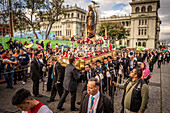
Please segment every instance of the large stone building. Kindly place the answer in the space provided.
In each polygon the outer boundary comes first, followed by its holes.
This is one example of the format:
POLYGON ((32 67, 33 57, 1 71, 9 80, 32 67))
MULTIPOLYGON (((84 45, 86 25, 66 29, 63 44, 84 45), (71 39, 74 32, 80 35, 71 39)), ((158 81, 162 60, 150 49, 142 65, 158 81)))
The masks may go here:
MULTIPOLYGON (((68 39, 68 38, 73 36, 77 38, 83 38, 81 37, 85 36, 85 32, 86 14, 87 11, 79 7, 78 8, 76 4, 74 5, 76 6, 71 7, 67 5, 67 7, 65 13, 66 13, 62 18, 60 21, 54 23, 52 27, 51 31, 54 31, 55 33, 56 40, 57 39, 61 39, 65 38, 68 39)), ((46 29, 46 26, 43 26, 43 29, 46 29)))
POLYGON ((128 32, 129 30, 129 34, 125 40, 124 39, 122 40, 116 41, 117 45, 127 45, 127 47, 134 48, 137 46, 143 46, 147 48, 155 48, 159 47, 158 42, 159 44, 159 38, 160 26, 161 22, 159 17, 158 14, 158 10, 160 7, 160 0, 133 0, 130 3, 132 9, 131 16, 122 16, 120 17, 116 16, 112 16, 108 18, 103 18, 99 19, 99 22, 121 22, 127 30, 128 32))
MULTIPOLYGON (((128 31, 127 38, 122 40, 117 41, 115 42, 118 46, 123 45, 127 45, 128 48, 136 48, 136 46, 143 46, 147 48, 151 48, 151 49, 159 47, 158 42, 159 44, 159 38, 160 26, 161 22, 159 17, 158 14, 158 10, 160 7, 160 0, 131 0, 133 1, 129 3, 132 9, 131 15, 127 16, 118 16, 114 15, 110 17, 104 18, 100 18, 98 21, 98 25, 99 27, 102 22, 118 22, 122 24, 126 29, 128 31)), ((87 11, 76 6, 72 7, 67 6, 66 10, 66 14, 62 19, 61 21, 57 22, 53 25, 52 29, 55 33, 55 37, 58 39, 62 39, 64 37, 70 37, 74 36, 77 38, 81 38, 85 36, 86 18, 87 11)))

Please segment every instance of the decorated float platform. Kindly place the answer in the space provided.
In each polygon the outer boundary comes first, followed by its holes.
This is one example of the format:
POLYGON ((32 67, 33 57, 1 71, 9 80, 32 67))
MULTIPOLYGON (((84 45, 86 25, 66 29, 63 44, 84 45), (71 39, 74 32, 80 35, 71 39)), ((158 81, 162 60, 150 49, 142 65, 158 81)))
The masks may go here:
POLYGON ((97 40, 95 39, 85 38, 82 40, 77 40, 78 47, 77 45, 76 49, 73 44, 76 38, 72 37, 71 41, 71 46, 70 51, 66 52, 65 53, 62 49, 62 54, 57 56, 56 56, 58 63, 59 61, 64 68, 67 64, 69 64, 69 57, 75 57, 76 61, 75 67, 79 70, 80 70, 84 69, 85 65, 85 64, 89 64, 93 62, 95 63, 97 60, 101 60, 101 61, 105 58, 109 56, 113 56, 112 57, 116 56, 116 51, 112 49, 111 43, 108 48, 107 46, 109 38, 104 36, 103 39, 97 40), (103 48, 103 44, 105 45, 103 48))

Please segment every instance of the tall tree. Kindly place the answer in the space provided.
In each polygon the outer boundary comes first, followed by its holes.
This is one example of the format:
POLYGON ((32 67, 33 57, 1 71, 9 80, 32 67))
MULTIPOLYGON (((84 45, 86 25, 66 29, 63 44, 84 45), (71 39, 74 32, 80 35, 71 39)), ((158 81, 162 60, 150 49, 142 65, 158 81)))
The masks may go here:
POLYGON ((125 28, 120 23, 106 22, 104 23, 102 23, 99 27, 98 31, 98 35, 103 36, 105 36, 105 29, 107 29, 107 36, 109 36, 109 40, 112 42, 116 40, 118 40, 126 38, 126 33, 127 33, 125 28))
POLYGON ((36 31, 40 31, 41 28, 44 22, 46 26, 47 26, 45 30, 45 35, 46 39, 47 39, 51 30, 52 26, 55 22, 60 20, 61 19, 63 14, 64 14, 65 9, 63 5, 64 1, 62 0, 16 0, 12 2, 13 4, 12 6, 14 18, 14 29, 15 31, 19 30, 23 30, 32 31, 38 40, 38 35, 36 31))

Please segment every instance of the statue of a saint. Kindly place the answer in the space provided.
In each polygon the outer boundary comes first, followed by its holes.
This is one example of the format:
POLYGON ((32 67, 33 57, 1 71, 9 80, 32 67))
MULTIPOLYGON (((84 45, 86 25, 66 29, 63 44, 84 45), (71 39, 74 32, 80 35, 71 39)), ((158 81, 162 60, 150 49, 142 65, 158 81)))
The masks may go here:
POLYGON ((86 24, 87 22, 87 37, 91 38, 95 37, 95 31, 94 33, 95 29, 95 22, 94 24, 95 20, 95 14, 93 9, 91 5, 88 6, 89 11, 87 17, 86 24))

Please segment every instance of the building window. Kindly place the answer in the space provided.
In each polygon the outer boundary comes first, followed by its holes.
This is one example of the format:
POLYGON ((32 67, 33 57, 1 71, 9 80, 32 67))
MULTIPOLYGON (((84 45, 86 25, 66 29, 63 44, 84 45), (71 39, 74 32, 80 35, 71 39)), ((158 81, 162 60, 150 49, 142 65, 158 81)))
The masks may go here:
POLYGON ((122 22, 123 26, 125 26, 125 22, 122 22))
POLYGON ((145 36, 146 34, 146 28, 144 34, 145 36))
POLYGON ((145 20, 145 25, 147 25, 147 20, 145 20))
POLYGON ((60 31, 60 36, 62 36, 62 31, 60 31))
POLYGON ((129 42, 131 41, 127 40, 127 46, 129 46, 129 42))
POLYGON ((79 12, 77 15, 78 19, 79 17, 79 12))
POLYGON ((141 25, 141 20, 139 20, 139 25, 141 25))
POLYGON ((140 35, 140 28, 138 31, 138 35, 140 35))
POLYGON ((141 35, 143 35, 143 28, 142 31, 141 35))
POLYGON ((138 46, 141 46, 141 42, 138 42, 138 46))
POLYGON ((144 5, 141 10, 141 12, 146 12, 146 9, 144 5))
POLYGON ((73 12, 71 17, 73 18, 74 17, 74 13, 73 12))
POLYGON ((83 15, 81 15, 81 20, 83 20, 83 15))
POLYGON ((139 7, 136 7, 135 12, 138 13, 139 13, 139 7))
POLYGON ((142 20, 142 25, 144 25, 144 20, 142 20))
POLYGON ((152 12, 152 6, 148 6, 148 12, 152 12))
POLYGON ((58 36, 60 36, 59 30, 58 32, 58 36))
POLYGON ((122 40, 119 40, 119 45, 122 45, 122 40))
POLYGON ((126 22, 127 27, 128 26, 128 22, 126 22))
POLYGON ((70 14, 68 14, 68 18, 70 18, 70 14))
POLYGON ((143 42, 143 45, 141 46, 146 47, 146 42, 143 42))

